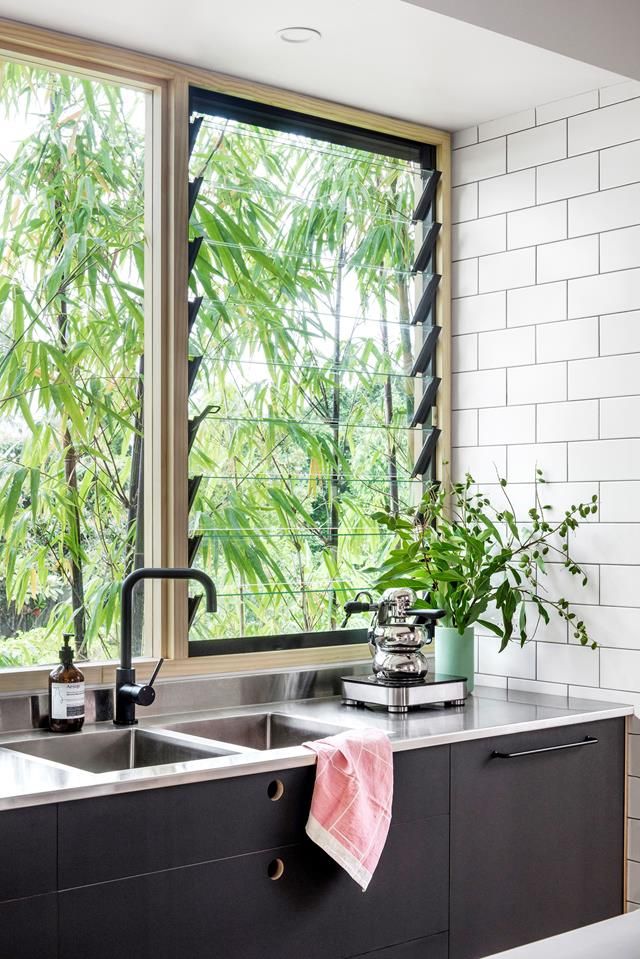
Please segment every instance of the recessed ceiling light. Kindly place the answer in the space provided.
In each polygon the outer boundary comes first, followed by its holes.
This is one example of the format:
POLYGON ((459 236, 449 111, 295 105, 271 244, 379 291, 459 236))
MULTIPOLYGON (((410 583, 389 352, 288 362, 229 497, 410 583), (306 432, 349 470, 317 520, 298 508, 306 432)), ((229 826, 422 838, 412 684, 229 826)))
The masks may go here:
POLYGON ((322 34, 316 29, 307 27, 295 26, 279 29, 277 33, 280 38, 287 43, 298 44, 307 43, 314 40, 318 40, 322 38, 322 34))

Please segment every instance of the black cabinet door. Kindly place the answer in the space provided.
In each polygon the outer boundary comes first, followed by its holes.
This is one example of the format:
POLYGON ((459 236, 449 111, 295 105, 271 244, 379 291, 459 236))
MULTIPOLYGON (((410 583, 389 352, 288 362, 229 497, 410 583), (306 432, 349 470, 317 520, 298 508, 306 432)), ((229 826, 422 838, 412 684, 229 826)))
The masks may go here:
POLYGON ((448 959, 448 940, 447 933, 443 933, 426 939, 413 940, 355 957, 352 959, 448 959))
MULTIPOLYGON (((418 939, 447 929, 448 817, 440 816, 418 823, 399 824, 392 828, 381 862, 366 894, 332 861, 310 841, 263 852, 69 890, 60 894, 60 956, 66 959, 112 959, 125 944, 136 959, 339 959, 373 951, 407 939, 418 939), (278 874, 278 859, 284 871, 279 879, 269 877, 278 874), (80 934, 74 917, 81 917, 80 934)), ((439 954, 424 953, 423 959, 440 959, 439 954)))
MULTIPOLYGON (((58 959, 57 905, 56 894, 52 893, 13 901, 0 904, 0 956, 4 959, 58 959)), ((81 925, 78 930, 78 935, 81 939, 81 925)))
POLYGON ((60 804, 60 851, 59 880, 61 889, 230 857, 301 841, 309 811, 316 767, 286 769, 270 774, 246 775, 235 778, 123 794, 60 804))
POLYGON ((44 805, 0 812, 0 901, 9 900, 55 891, 57 880, 57 810, 55 805, 44 805))
POLYGON ((457 744, 452 747, 450 959, 475 959, 616 915, 623 907, 624 779, 624 720, 613 719, 596 723, 561 727, 457 744), (597 743, 573 748, 549 749, 582 741, 587 737, 597 738, 597 743), (512 754, 542 749, 550 750, 506 758, 493 757, 494 751, 512 754))
MULTIPOLYGON (((316 774, 313 766, 234 778, 64 803, 59 806, 60 840, 60 889, 224 858, 303 841, 316 774), (131 854, 131 837, 135 837, 135 852, 131 854)), ((449 746, 399 752, 394 755, 395 790, 392 820, 397 823, 449 813, 449 746)))

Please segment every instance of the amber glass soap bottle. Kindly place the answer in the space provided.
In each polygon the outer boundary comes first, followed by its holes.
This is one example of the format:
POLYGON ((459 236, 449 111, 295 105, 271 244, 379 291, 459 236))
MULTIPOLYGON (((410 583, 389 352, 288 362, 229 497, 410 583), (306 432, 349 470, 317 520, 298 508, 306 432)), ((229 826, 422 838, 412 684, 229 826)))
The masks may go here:
POLYGON ((60 664, 51 671, 49 678, 49 729, 54 732, 72 732, 79 731, 84 723, 85 705, 85 691, 84 674, 73 664, 73 652, 69 644, 71 638, 70 634, 64 634, 64 646, 59 650, 60 664))

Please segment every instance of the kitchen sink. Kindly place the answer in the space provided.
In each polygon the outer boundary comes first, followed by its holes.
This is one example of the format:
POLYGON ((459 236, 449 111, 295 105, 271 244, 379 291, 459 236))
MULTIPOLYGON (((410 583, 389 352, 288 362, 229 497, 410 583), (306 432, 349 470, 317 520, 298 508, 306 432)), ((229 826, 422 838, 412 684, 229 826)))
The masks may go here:
POLYGON ((206 743, 182 742, 178 736, 164 735, 157 731, 133 728, 120 730, 116 729, 94 733, 79 733, 53 738, 47 736, 37 739, 4 744, 3 747, 38 758, 73 767, 92 773, 103 773, 171 764, 233 754, 233 747, 227 748, 206 743))
POLYGON ((272 712, 264 712, 198 720, 189 720, 166 726, 167 729, 191 736, 220 741, 242 747, 259 750, 266 750, 299 746, 306 741, 319 739, 341 732, 346 728, 272 712))

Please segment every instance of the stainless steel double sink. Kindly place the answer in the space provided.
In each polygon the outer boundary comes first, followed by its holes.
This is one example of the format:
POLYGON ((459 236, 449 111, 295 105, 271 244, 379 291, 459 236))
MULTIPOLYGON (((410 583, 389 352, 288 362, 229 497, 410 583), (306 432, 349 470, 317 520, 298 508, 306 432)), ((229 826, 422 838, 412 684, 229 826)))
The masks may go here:
POLYGON ((171 765, 197 760, 292 747, 343 731, 344 727, 314 722, 287 714, 274 712, 254 712, 238 715, 169 722, 161 727, 141 727, 89 730, 63 736, 44 733, 34 738, 2 744, 2 748, 13 750, 33 758, 97 774, 171 765))

